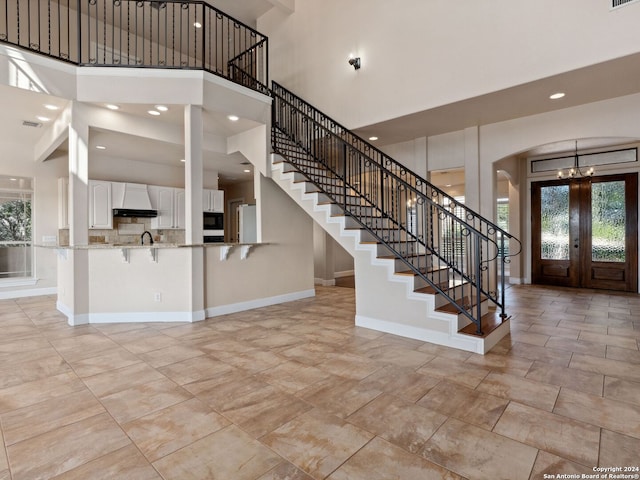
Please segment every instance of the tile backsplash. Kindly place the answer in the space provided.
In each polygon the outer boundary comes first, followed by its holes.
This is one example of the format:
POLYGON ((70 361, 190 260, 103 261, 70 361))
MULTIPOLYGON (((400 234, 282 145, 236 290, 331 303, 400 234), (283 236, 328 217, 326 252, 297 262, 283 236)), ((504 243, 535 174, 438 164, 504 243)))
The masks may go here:
MULTIPOLYGON (((154 242, 163 243, 184 243, 185 237, 185 230, 151 229, 151 219, 147 218, 129 218, 115 217, 113 220, 113 229, 107 229, 101 230, 95 229, 89 230, 89 244, 124 244, 128 243, 135 244, 139 243, 142 232, 148 231, 152 234, 154 242)), ((69 245, 69 229, 60 229, 58 232, 58 245, 69 245)))

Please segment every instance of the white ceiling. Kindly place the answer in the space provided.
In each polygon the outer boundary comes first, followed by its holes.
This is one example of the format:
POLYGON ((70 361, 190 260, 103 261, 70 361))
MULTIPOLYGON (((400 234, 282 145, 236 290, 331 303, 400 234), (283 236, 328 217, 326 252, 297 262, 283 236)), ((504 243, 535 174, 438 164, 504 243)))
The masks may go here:
MULTIPOLYGON (((640 53, 481 96, 356 129, 356 133, 365 138, 376 135, 379 139, 377 145, 382 146, 457 130, 476 125, 484 125, 640 92, 640 53), (548 95, 560 90, 567 94, 563 99, 552 101, 548 95)), ((43 115, 53 118, 57 113, 46 110, 43 105, 47 103, 63 107, 66 102, 58 98, 0 85, 0 97, 3 107, 3 114, 0 118, 0 131, 4 137, 3 141, 25 144, 35 144, 45 128, 22 127, 22 120, 36 121, 36 115, 43 115)), ((90 139, 93 147, 99 143, 108 147, 105 151, 92 150, 93 155, 119 156, 136 160, 173 164, 183 158, 183 147, 119 133, 94 130, 90 139)), ((219 9, 251 26, 255 26, 255 20, 273 6, 269 0, 209 0, 219 9)), ((205 151, 205 168, 219 171, 223 181, 243 178, 245 166, 240 164, 245 160, 239 155, 228 155, 205 151)), ((206 131, 226 136, 251 128, 253 124, 242 122, 231 123, 223 114, 205 111, 204 120, 206 131)), ((527 156, 548 155, 574 150, 573 139, 568 141, 539 147, 523 154, 527 156)), ((639 139, 600 138, 581 141, 580 149, 605 147, 633 142, 639 139)), ((170 110, 156 120, 182 125, 183 108, 170 106, 170 110)), ((149 117, 147 111, 152 105, 126 105, 121 111, 128 114, 149 117)))

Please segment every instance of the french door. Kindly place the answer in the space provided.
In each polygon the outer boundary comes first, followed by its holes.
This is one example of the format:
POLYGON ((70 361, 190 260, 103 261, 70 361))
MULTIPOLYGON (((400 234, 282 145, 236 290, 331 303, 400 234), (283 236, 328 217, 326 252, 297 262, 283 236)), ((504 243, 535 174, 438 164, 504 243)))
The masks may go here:
POLYGON ((532 283, 637 292, 638 246, 638 185, 637 174, 628 174, 537 182, 532 184, 532 283))

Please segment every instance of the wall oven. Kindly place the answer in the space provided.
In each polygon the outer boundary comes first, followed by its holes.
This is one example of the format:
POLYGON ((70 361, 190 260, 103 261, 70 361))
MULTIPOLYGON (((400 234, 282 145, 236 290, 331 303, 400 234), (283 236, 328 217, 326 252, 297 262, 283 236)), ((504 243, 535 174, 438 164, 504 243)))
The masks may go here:
POLYGON ((203 212, 203 243, 224 243, 224 214, 220 212, 203 212))

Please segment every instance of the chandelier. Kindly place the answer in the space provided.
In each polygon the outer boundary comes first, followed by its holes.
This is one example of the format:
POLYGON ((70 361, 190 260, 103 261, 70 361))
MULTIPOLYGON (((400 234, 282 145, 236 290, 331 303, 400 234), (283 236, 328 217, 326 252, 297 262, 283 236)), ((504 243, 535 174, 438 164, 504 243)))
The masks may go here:
POLYGON ((579 165, 579 161, 577 139, 575 142, 575 146, 574 163, 573 167, 569 169, 565 172, 563 170, 559 170, 557 174, 557 179, 567 178, 593 177, 595 171, 593 167, 589 167, 587 170, 583 171, 579 165))

